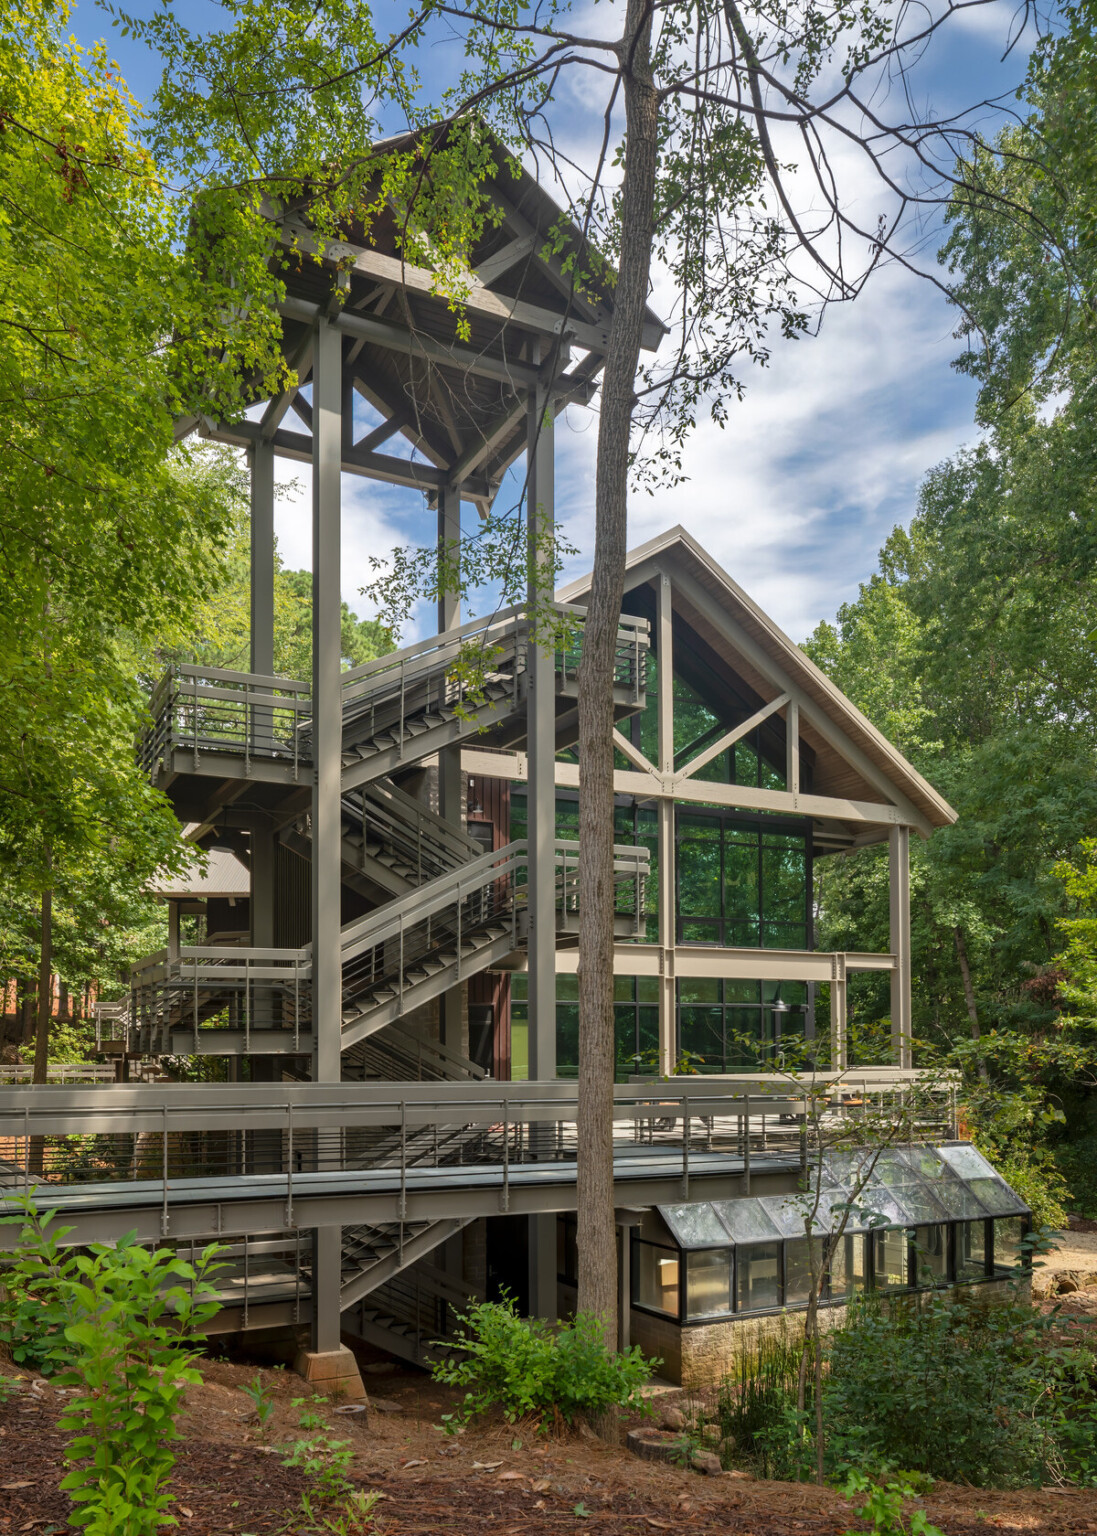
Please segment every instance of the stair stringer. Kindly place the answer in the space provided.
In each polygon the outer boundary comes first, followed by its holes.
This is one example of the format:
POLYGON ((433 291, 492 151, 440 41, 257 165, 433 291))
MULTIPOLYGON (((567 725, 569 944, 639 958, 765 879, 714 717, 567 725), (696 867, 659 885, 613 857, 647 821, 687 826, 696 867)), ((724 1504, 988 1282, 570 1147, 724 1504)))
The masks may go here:
POLYGON ((436 1249, 444 1242, 462 1230, 472 1221, 473 1217, 454 1217, 437 1220, 409 1238, 391 1253, 373 1262, 358 1274, 342 1284, 340 1306, 343 1311, 354 1305, 375 1289, 436 1249))
POLYGON ((454 961, 419 981, 406 983, 402 991, 368 1008, 358 1018, 343 1026, 340 1049, 346 1050, 388 1024, 392 1023, 426 1002, 433 1000, 469 977, 504 961, 515 953, 514 935, 508 922, 505 932, 497 937, 485 936, 485 942, 461 957, 460 968, 454 961))

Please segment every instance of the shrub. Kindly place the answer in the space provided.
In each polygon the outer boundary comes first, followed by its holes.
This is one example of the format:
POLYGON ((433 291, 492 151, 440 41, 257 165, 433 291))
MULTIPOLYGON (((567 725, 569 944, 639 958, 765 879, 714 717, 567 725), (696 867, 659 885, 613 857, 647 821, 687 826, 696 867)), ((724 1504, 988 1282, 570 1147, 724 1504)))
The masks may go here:
POLYGON ((1088 1351, 1060 1342, 1055 1322, 1020 1304, 990 1305, 931 1294, 920 1300, 894 1300, 886 1312, 871 1298, 852 1306, 844 1327, 829 1336, 824 1406, 829 1464, 892 1466, 977 1486, 1019 1487, 1059 1476, 1090 1482, 1097 1473, 1097 1420, 1093 1358, 1088 1351))
POLYGON ((521 1318, 510 1296, 498 1302, 476 1303, 459 1317, 457 1353, 432 1365, 435 1380, 466 1389, 462 1415, 465 1419, 499 1406, 509 1422, 536 1415, 546 1424, 562 1419, 571 1425, 579 1415, 597 1415, 613 1408, 637 1409, 645 1406, 639 1391, 658 1361, 647 1361, 637 1347, 615 1354, 607 1348, 599 1319, 581 1312, 571 1321, 552 1327, 544 1320, 521 1318))
POLYGON ((733 1375, 721 1386, 715 1414, 723 1437, 733 1437, 738 1450, 756 1461, 763 1477, 794 1478, 809 1474, 810 1448, 805 1442, 812 1413, 812 1371, 809 1359, 805 1413, 797 1411, 798 1386, 803 1342, 783 1329, 779 1333, 758 1332, 752 1347, 742 1354, 733 1375))
POLYGON ((208 1248, 196 1266, 169 1250, 151 1252, 137 1244, 132 1234, 115 1245, 96 1244, 81 1252, 61 1248, 65 1230, 50 1234, 53 1212, 41 1219, 29 1199, 24 1205, 24 1225, 15 1260, 5 1275, 20 1328, 25 1326, 28 1299, 42 1306, 50 1326, 39 1347, 43 1364, 57 1370, 59 1383, 74 1390, 58 1423, 69 1438, 64 1457, 71 1469, 61 1484, 77 1507, 70 1519, 90 1536, 153 1536, 161 1526, 178 1523, 168 1511, 167 1482, 174 1464, 173 1443, 179 1436, 175 1420, 186 1385, 201 1380, 193 1364, 201 1337, 196 1330, 218 1310, 206 1280, 216 1250, 208 1248))

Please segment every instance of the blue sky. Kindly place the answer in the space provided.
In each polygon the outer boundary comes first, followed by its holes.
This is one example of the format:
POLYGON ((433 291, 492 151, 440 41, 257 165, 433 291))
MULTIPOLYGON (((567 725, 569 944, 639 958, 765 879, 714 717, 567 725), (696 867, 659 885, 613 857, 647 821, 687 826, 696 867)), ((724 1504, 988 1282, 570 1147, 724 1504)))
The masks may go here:
MULTIPOLYGON (((683 524, 797 641, 850 597, 875 568, 877 551, 895 524, 909 522, 925 471, 975 438, 973 385, 950 366, 960 347, 952 335, 957 317, 936 289, 895 265, 876 272, 858 301, 829 311, 819 336, 774 344, 769 367, 749 372, 745 401, 731 404, 727 427, 699 426, 686 453, 687 483, 657 496, 635 495, 630 503, 630 544, 638 544, 674 522, 683 524)), ((952 18, 911 77, 915 100, 942 114, 1015 88, 1024 73, 1023 48, 1001 60, 1015 12, 1012 0, 996 3, 952 18)), ((368 557, 406 541, 429 540, 432 520, 416 493, 344 478, 343 589, 353 608, 369 611, 358 590, 369 577, 368 557)), ((592 491, 597 422, 593 409, 571 407, 557 426, 557 514, 579 555, 565 571, 565 579, 588 567, 593 545, 592 491)), ((157 60, 109 27, 109 18, 90 0, 79 0, 73 27, 82 42, 106 35, 136 97, 148 98, 160 74, 157 60)), ((309 565, 309 471, 296 465, 286 469, 287 487, 276 516, 282 554, 291 565, 309 565)), ((846 186, 848 202, 874 223, 880 195, 856 165, 849 165, 846 186)), ((426 90, 435 90, 454 63, 445 49, 423 55, 426 90)), ((205 0, 176 0, 176 11, 194 27, 216 19, 219 10, 205 0)), ((579 145, 596 119, 591 102, 576 101, 575 131, 579 145)), ((932 266, 938 231, 924 230, 925 264, 932 266)), ((603 0, 587 17, 605 18, 621 0, 603 0)), ((403 16, 405 7, 382 3, 374 12, 403 16)))

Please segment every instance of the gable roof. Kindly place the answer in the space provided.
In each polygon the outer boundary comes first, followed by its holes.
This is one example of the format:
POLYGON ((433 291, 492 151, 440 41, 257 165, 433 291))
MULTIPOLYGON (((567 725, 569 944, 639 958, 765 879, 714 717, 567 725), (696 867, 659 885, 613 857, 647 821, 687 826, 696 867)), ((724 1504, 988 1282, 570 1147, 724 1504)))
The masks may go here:
MULTIPOLYGON (((764 696, 776 697, 786 679, 801 699, 801 730, 806 740, 843 758, 860 780, 871 786, 855 798, 876 799, 889 788, 911 805, 931 828, 951 825, 958 814, 902 754, 719 565, 686 529, 678 525, 631 551, 626 558, 626 587, 639 585, 663 569, 686 578, 680 594, 689 605, 692 586, 696 620, 710 635, 719 632, 723 650, 735 652, 735 665, 764 696), (826 732, 827 721, 841 734, 826 732)), ((589 574, 560 589, 556 596, 562 602, 581 603, 590 588, 589 574)))

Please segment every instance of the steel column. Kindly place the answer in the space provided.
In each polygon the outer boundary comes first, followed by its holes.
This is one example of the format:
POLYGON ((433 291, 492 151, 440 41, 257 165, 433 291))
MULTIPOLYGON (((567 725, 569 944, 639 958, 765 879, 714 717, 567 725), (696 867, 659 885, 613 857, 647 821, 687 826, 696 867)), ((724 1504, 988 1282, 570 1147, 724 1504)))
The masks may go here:
POLYGON ((910 830, 908 826, 893 826, 889 833, 890 949, 897 963, 891 974, 891 1024, 893 1059, 895 1065, 905 1069, 913 1064, 911 1043, 912 1021, 909 859, 909 844, 910 830))
POLYGON ((555 1213, 530 1215, 529 1220, 529 1316, 556 1321, 558 1314, 557 1279, 557 1217, 555 1213))
POLYGON ((274 448, 270 442, 259 440, 249 450, 250 472, 250 669, 252 673, 270 677, 274 672, 274 580, 275 574, 274 513, 274 448))
MULTIPOLYGON (((676 920, 676 871, 675 808, 673 800, 663 797, 658 800, 658 914, 660 957, 659 1020, 659 1072, 666 1077, 673 1074, 677 1056, 677 1008, 675 970, 676 920)), ((672 591, 670 576, 661 573, 657 594, 656 637, 657 701, 657 753, 660 772, 671 775, 674 771, 673 668, 672 591)))
POLYGON ((313 1228, 313 1307, 311 1348, 316 1354, 338 1351, 341 1341, 341 1226, 332 1225, 313 1228))
MULTIPOLYGON (((528 799, 529 881, 528 918, 529 1077, 538 1081, 556 1077, 556 921, 555 898, 555 661, 552 643, 536 644, 530 639, 527 660, 528 799)), ((527 615, 532 626, 544 626, 546 606, 553 598, 551 554, 542 545, 552 534, 554 523, 554 440, 551 403, 546 389, 531 390, 528 413, 527 486, 528 563, 527 615)))
MULTIPOLYGON (((460 625, 460 597, 458 592, 443 586, 443 566, 451 568, 460 549, 461 531, 460 516, 461 494, 458 486, 444 486, 438 494, 438 555, 439 589, 437 609, 438 632, 443 633, 460 625)), ((438 814, 448 822, 460 828, 463 815, 462 795, 461 750, 458 744, 441 749, 438 755, 438 814)), ((438 1022, 440 1041, 452 1049, 461 1049, 462 1041, 464 987, 458 984, 439 998, 438 1022)))
POLYGON ((314 1079, 336 1083, 341 1077, 341 743, 341 594, 340 590, 342 345, 340 333, 325 319, 318 323, 314 344, 313 387, 313 569, 312 573, 313 697, 312 896, 314 1079))

